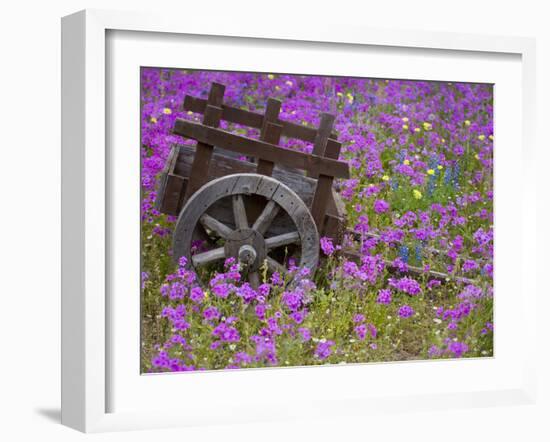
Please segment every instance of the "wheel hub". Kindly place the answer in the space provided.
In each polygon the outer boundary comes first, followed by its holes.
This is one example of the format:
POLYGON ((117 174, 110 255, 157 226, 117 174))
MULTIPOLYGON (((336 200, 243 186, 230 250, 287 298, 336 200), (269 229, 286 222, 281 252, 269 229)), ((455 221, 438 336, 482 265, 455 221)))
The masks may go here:
POLYGON ((230 234, 225 243, 225 255, 235 257, 242 265, 246 266, 249 271, 257 271, 266 258, 266 252, 265 241, 262 235, 253 229, 247 228, 245 229, 237 229, 230 234))

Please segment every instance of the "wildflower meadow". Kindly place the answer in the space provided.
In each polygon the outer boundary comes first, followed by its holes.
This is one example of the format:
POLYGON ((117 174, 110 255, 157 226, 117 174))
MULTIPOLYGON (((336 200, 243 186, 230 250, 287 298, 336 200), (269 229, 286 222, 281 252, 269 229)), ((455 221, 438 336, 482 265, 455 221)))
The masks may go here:
MULTIPOLYGON (((141 68, 141 289, 141 364, 143 373, 415 360, 493 356, 493 85, 277 74, 200 71, 154 68, 141 68), (218 270, 198 275, 183 259, 176 263, 172 255, 172 237, 177 217, 161 214, 155 206, 161 172, 173 144, 195 145, 194 141, 172 134, 176 118, 201 122, 202 115, 182 110, 185 94, 206 98, 212 81, 226 85, 224 102, 236 107, 262 113, 270 96, 283 102, 279 118, 316 129, 321 111, 336 115, 335 130, 342 145, 340 158, 349 164, 351 178, 335 180, 334 187, 345 207, 346 234, 342 240, 324 236, 320 237, 320 260, 316 271, 300 268, 290 255, 286 261, 284 274, 262 269, 258 287, 253 287, 243 276, 238 262, 229 257, 218 270)), ((312 144, 294 139, 282 139, 281 146, 310 153, 312 144)), ((222 124, 220 128, 257 139, 259 130, 222 124)))

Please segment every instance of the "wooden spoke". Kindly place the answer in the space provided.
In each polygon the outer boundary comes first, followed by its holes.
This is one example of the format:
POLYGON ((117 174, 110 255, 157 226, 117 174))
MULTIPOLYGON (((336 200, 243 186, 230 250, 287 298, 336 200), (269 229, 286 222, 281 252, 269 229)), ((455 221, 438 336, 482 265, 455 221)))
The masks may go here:
POLYGON ((280 210, 280 206, 273 200, 269 200, 269 201, 260 215, 256 220, 252 228, 257 231, 261 234, 264 235, 267 230, 280 210))
POLYGON ((287 271, 287 269, 281 264, 274 259, 268 256, 267 256, 266 260, 268 268, 271 272, 276 272, 282 275, 284 275, 287 271))
POLYGON ((225 251, 223 247, 221 247, 212 250, 196 254, 192 256, 193 265, 197 267, 225 258, 225 251))
POLYGON ((227 239, 232 232, 232 229, 227 226, 211 216, 205 213, 201 216, 200 221, 203 226, 211 230, 223 239, 227 239))
POLYGON ((287 245, 299 242, 300 240, 300 236, 298 232, 294 231, 295 232, 290 232, 272 237, 265 240, 266 247, 268 250, 287 245))
POLYGON ((255 289, 259 287, 260 283, 260 277, 258 272, 256 270, 255 272, 251 272, 248 276, 250 284, 255 289))
POLYGON ((233 196, 233 211, 236 227, 238 229, 244 229, 248 228, 248 223, 247 218, 246 211, 243 198, 241 194, 237 194, 233 196))

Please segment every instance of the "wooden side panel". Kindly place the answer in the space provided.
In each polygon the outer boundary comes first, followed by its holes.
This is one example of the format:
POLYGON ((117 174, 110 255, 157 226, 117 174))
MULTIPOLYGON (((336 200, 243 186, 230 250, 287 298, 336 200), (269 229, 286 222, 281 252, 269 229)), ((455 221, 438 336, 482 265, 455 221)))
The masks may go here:
POLYGON ((159 186, 155 203, 155 207, 162 213, 170 215, 177 215, 182 205, 187 182, 187 178, 178 175, 175 171, 177 163, 179 152, 178 146, 173 146, 160 177, 159 186))
MULTIPOLYGON (((311 205, 315 188, 316 182, 312 179, 300 174, 286 168, 282 168, 276 165, 273 170, 272 177, 280 181, 285 184, 298 194, 308 207, 311 205)), ((256 164, 251 162, 239 160, 219 153, 217 147, 211 159, 210 167, 208 173, 208 181, 231 174, 242 173, 255 173, 256 169, 256 164)), ((184 177, 188 176, 193 165, 195 152, 193 148, 189 146, 182 145, 177 146, 179 153, 174 170, 174 174, 184 177)))
POLYGON ((175 134, 194 139, 202 143, 234 151, 252 157, 259 158, 289 167, 295 167, 309 172, 342 178, 349 178, 349 168, 347 163, 331 159, 287 149, 258 140, 233 134, 225 131, 177 118, 173 131, 175 134))
MULTIPOLYGON (((319 232, 322 231, 328 202, 332 195, 332 191, 333 175, 320 173, 318 177, 317 185, 311 210, 319 232)), ((325 156, 328 139, 335 119, 334 115, 324 113, 321 117, 321 122, 314 146, 313 153, 319 156, 325 156)), ((337 152, 331 151, 330 154, 334 155, 337 152)))
MULTIPOLYGON (((213 145, 198 141, 196 148, 196 153, 185 195, 185 199, 188 198, 203 185, 207 182, 208 171, 210 164, 210 160, 213 153, 213 145)), ((214 127, 218 127, 222 116, 222 105, 225 86, 218 83, 212 83, 207 104, 204 113, 203 124, 207 126, 214 127)))
MULTIPOLYGON (((278 118, 281 106, 281 101, 269 97, 267 104, 260 135, 260 140, 264 141, 271 144, 278 145, 279 143, 282 132, 282 126, 274 123, 278 118)), ((258 162, 257 173, 269 176, 273 173, 274 162, 265 160, 260 158, 258 162)))

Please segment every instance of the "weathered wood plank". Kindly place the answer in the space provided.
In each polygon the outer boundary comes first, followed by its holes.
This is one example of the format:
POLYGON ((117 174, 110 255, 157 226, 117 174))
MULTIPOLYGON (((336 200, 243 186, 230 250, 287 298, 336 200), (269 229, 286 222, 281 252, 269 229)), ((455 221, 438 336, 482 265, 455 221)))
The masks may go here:
MULTIPOLYGON (((196 152, 185 194, 185 199, 187 199, 203 185, 207 182, 208 172, 213 151, 213 145, 199 141, 196 146, 196 152)), ((225 86, 218 83, 212 83, 210 90, 208 99, 205 108, 203 120, 203 124, 207 126, 215 127, 219 126, 222 115, 222 110, 221 106, 223 101, 225 86)))
POLYGON ((223 247, 222 247, 193 255, 192 257, 193 265, 197 267, 203 265, 225 258, 225 251, 223 247))
POLYGON ((258 232, 263 235, 267 230, 279 212, 280 206, 272 200, 269 200, 263 211, 254 223, 252 228, 258 232))
MULTIPOLYGON (((274 123, 278 118, 281 106, 281 101, 272 98, 269 98, 267 102, 266 108, 260 134, 260 140, 264 141, 271 144, 278 145, 279 143, 282 132, 282 125, 278 125, 274 123)), ((257 169, 257 173, 269 176, 272 174, 274 163, 263 159, 259 159, 257 169)))
POLYGON ((349 178, 349 167, 347 163, 327 158, 311 155, 277 146, 258 140, 233 134, 223 130, 180 119, 177 119, 173 130, 175 134, 194 139, 202 143, 212 146, 218 146, 224 149, 235 151, 248 156, 259 158, 289 167, 296 167, 311 173, 316 173, 341 178, 349 178))
MULTIPOLYGON (((327 174, 319 174, 315 193, 311 209, 313 217, 316 223, 318 230, 322 232, 328 202, 332 192, 333 177, 327 174)), ((321 116, 321 122, 314 146, 313 153, 319 156, 325 156, 328 138, 335 120, 334 115, 323 113, 321 116)), ((334 149, 331 145, 331 149, 328 153, 338 158, 339 154, 339 149, 334 149)))
POLYGON ((300 236, 298 232, 294 231, 295 232, 290 232, 265 239, 265 243, 267 250, 272 249, 286 245, 297 243, 300 241, 300 236))
POLYGON ((179 153, 179 150, 177 146, 172 146, 171 150, 167 158, 164 166, 159 178, 159 183, 156 197, 155 201, 155 205, 156 209, 163 213, 167 213, 165 206, 165 201, 167 197, 166 189, 169 177, 169 174, 173 173, 176 167, 177 162, 179 153))
POLYGON ((233 196, 233 200, 232 203, 233 211, 235 222, 237 229, 244 229, 248 228, 248 224, 246 210, 243 199, 242 195, 238 194, 233 196))
MULTIPOLYGON (((222 119, 234 123, 261 129, 263 122, 263 116, 262 114, 233 107, 226 104, 222 104, 222 119)), ((314 143, 317 133, 317 129, 278 119, 274 123, 282 125, 282 136, 299 139, 304 141, 314 143)), ((203 99, 186 95, 183 106, 183 110, 199 113, 204 113, 207 102, 203 99)), ((334 132, 329 135, 331 139, 336 140, 338 135, 334 132)))
POLYGON ((203 226, 215 232, 219 236, 224 239, 227 239, 231 234, 234 231, 226 225, 209 215, 205 213, 201 216, 200 221, 203 226))

